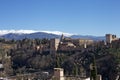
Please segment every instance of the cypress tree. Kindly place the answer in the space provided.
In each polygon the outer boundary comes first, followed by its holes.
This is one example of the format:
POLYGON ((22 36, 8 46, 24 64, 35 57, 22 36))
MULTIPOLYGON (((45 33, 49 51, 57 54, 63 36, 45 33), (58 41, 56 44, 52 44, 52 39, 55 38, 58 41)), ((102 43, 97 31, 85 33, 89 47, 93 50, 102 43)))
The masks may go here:
POLYGON ((57 55, 57 68, 60 68, 60 59, 57 55))
POLYGON ((91 71, 90 74, 90 80, 97 80, 97 69, 96 65, 95 56, 93 56, 93 60, 90 66, 91 71))
POLYGON ((77 77, 78 73, 78 67, 76 63, 75 68, 75 74, 77 77))

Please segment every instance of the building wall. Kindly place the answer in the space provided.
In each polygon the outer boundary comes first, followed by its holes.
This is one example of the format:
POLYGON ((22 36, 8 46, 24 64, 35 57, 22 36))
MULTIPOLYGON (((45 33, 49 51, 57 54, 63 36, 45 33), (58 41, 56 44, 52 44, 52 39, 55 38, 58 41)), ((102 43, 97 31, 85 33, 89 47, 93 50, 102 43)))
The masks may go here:
POLYGON ((84 48, 84 45, 87 45, 85 46, 93 44, 94 41, 89 39, 75 39, 72 41, 75 45, 76 44, 80 46, 83 46, 84 48))

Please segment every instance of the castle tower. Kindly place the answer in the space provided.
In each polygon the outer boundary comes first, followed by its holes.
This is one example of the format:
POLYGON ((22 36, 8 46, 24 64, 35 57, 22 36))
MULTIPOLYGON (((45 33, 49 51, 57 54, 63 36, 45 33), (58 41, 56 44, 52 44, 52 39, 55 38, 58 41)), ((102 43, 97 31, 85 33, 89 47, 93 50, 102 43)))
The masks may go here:
POLYGON ((106 43, 111 43, 112 41, 112 34, 106 34, 106 43))
POLYGON ((106 43, 111 43, 113 41, 118 40, 120 39, 115 36, 117 35, 107 34, 106 35, 106 43))
POLYGON ((60 41, 62 42, 64 39, 64 35, 62 33, 60 41))
POLYGON ((55 38, 53 39, 51 39, 50 42, 50 53, 56 53, 57 50, 59 45, 60 40, 55 38))

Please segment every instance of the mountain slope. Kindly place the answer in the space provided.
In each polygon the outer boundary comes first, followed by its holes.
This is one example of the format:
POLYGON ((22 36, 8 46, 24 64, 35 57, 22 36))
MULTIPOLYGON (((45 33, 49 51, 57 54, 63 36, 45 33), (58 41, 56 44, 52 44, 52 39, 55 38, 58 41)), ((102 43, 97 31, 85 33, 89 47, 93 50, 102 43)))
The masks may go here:
MULTIPOLYGON (((4 36, 0 36, 0 38, 11 39, 19 40, 22 39, 26 38, 33 39, 37 38, 41 39, 46 38, 50 39, 53 38, 60 38, 61 36, 62 35, 57 35, 43 32, 35 32, 37 33, 23 34, 11 33, 3 35, 4 36)), ((99 37, 93 36, 87 36, 77 35, 73 35, 69 37, 71 38, 78 39, 79 38, 86 39, 99 40, 105 40, 105 37, 103 36, 99 37)), ((66 36, 65 35, 65 37, 66 37, 66 36)))
POLYGON ((99 40, 105 40, 105 37, 103 36, 93 36, 89 35, 85 36, 81 35, 73 35, 70 37, 75 39, 80 38, 86 39, 99 40))
POLYGON ((43 32, 36 32, 38 33, 25 34, 18 34, 12 33, 6 34, 2 36, 0 36, 2 38, 9 39, 13 39, 17 40, 27 38, 31 39, 40 38, 38 39, 47 38, 49 39, 54 38, 59 38, 61 36, 58 35, 45 33, 43 32))
POLYGON ((0 38, 11 39, 20 40, 18 39, 31 38, 29 39, 41 38, 39 39, 46 38, 50 39, 53 38, 60 38, 60 37, 63 33, 65 37, 68 37, 76 39, 80 38, 85 39, 100 40, 105 40, 105 37, 103 36, 98 37, 100 36, 88 36, 90 35, 86 36, 80 35, 75 35, 68 33, 66 33, 58 31, 43 31, 29 30, 0 30, 0 38))
POLYGON ((58 31, 43 31, 37 30, 39 31, 35 30, 0 30, 0 36, 2 36, 10 33, 17 34, 28 34, 40 32, 51 34, 60 35, 64 34, 66 36, 70 36, 74 34, 72 34, 58 31))

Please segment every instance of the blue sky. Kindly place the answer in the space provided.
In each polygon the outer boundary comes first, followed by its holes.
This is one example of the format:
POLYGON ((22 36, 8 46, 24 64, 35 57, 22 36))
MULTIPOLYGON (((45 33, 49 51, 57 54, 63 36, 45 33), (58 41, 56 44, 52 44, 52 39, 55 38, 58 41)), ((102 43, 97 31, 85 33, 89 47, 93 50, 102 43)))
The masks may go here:
POLYGON ((120 36, 120 0, 0 0, 0 30, 9 30, 13 29, 17 30, 21 29, 30 30, 36 30, 59 31, 71 33, 74 33, 82 35, 89 35, 102 36, 107 33, 111 33, 120 36))

